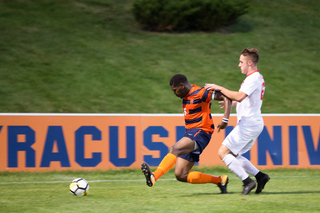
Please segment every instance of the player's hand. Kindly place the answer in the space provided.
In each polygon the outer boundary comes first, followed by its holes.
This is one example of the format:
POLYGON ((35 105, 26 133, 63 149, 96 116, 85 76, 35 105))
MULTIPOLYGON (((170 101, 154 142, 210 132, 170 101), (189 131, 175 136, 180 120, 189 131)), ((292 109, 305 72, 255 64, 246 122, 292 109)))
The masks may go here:
POLYGON ((221 90, 221 86, 214 84, 207 84, 209 83, 205 84, 205 86, 204 87, 208 90, 213 90, 220 91, 221 90))
POLYGON ((218 102, 219 104, 220 109, 223 109, 224 107, 224 101, 220 101, 218 102))
POLYGON ((221 129, 225 129, 228 125, 229 124, 222 121, 218 124, 217 129, 218 127, 218 133, 219 133, 221 129))
MULTIPOLYGON (((220 101, 218 102, 219 104, 220 109, 223 109, 224 107, 224 101, 220 101)), ((234 100, 232 103, 232 106, 236 106, 237 104, 236 100, 235 102, 234 100)))

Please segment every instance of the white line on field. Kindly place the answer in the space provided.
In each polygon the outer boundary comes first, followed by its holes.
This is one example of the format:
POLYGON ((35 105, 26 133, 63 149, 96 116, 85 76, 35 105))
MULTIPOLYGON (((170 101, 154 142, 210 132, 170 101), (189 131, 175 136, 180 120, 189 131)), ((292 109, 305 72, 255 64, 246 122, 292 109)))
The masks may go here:
MULTIPOLYGON (((71 183, 71 181, 40 181, 36 182, 0 182, 0 185, 19 184, 46 184, 65 183, 71 183)), ((89 183, 98 182, 136 182, 145 181, 145 179, 140 179, 136 180, 94 180, 88 181, 89 183)), ((271 175, 271 179, 275 179, 294 178, 309 178, 320 177, 318 176, 278 176, 272 177, 271 175)), ((160 179, 157 181, 174 181, 177 179, 160 179)), ((239 179, 236 177, 232 177, 228 179, 239 179)))

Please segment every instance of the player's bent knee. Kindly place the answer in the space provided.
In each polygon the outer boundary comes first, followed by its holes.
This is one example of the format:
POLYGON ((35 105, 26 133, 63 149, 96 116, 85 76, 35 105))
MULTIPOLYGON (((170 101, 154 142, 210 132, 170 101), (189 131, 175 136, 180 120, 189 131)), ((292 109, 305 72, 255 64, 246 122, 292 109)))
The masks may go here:
POLYGON ((189 174, 184 174, 180 172, 175 172, 175 176, 177 180, 183 182, 187 182, 187 175, 189 174))
POLYGON ((169 153, 170 153, 176 156, 180 156, 182 152, 181 153, 181 149, 180 151, 177 147, 173 146, 169 148, 169 153))
POLYGON ((187 177, 185 176, 176 176, 176 179, 181 182, 187 182, 187 177))
POLYGON ((172 153, 176 151, 175 150, 174 146, 171 146, 168 150, 168 152, 174 154, 172 153))
POLYGON ((230 153, 230 151, 227 147, 223 146, 221 146, 218 151, 218 155, 221 160, 228 154, 230 153))
POLYGON ((218 151, 218 155, 221 160, 224 158, 224 152, 223 152, 219 149, 218 151))

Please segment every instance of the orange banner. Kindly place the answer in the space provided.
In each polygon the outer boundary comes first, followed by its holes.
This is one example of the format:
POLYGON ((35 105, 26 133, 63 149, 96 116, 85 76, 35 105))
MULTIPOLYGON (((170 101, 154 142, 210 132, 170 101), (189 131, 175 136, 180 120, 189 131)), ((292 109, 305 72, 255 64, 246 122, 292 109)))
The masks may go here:
MULTIPOLYGON (((122 168, 140 168, 141 162, 146 162, 152 166, 157 166, 173 144, 183 136, 185 130, 183 116, 176 114, 0 114, 0 171, 42 171, 111 169, 122 168)), ((292 168, 320 168, 320 151, 319 146, 320 114, 287 115, 283 114, 269 115, 263 115, 265 123, 264 129, 250 152, 246 153, 245 157, 249 158, 253 164, 262 169, 283 167, 292 168)), ((226 165, 218 158, 217 151, 226 136, 236 124, 236 118, 233 114, 229 121, 229 125, 226 130, 214 133, 210 143, 200 157, 199 166, 209 166, 226 165)), ((222 115, 213 115, 213 119, 216 124, 222 119, 222 115)))

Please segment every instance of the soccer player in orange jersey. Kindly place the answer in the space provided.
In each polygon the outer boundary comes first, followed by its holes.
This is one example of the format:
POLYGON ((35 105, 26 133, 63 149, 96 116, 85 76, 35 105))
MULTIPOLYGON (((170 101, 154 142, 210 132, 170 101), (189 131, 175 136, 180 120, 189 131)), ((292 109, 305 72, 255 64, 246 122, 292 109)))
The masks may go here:
POLYGON ((178 181, 194 184, 215 183, 220 189, 222 194, 228 193, 227 192, 228 175, 215 176, 195 171, 190 171, 194 164, 199 161, 199 156, 208 144, 214 131, 214 126, 211 114, 211 100, 224 100, 224 118, 217 127, 219 131, 226 128, 231 111, 232 106, 232 101, 224 96, 219 92, 212 90, 207 90, 203 87, 192 85, 188 82, 186 76, 180 74, 176 74, 171 78, 170 83, 171 88, 175 95, 183 100, 183 107, 186 131, 183 138, 170 147, 167 155, 163 159, 155 171, 151 172, 149 165, 146 163, 141 164, 141 170, 145 176, 147 185, 151 188, 159 178, 175 166, 175 176, 178 181))

